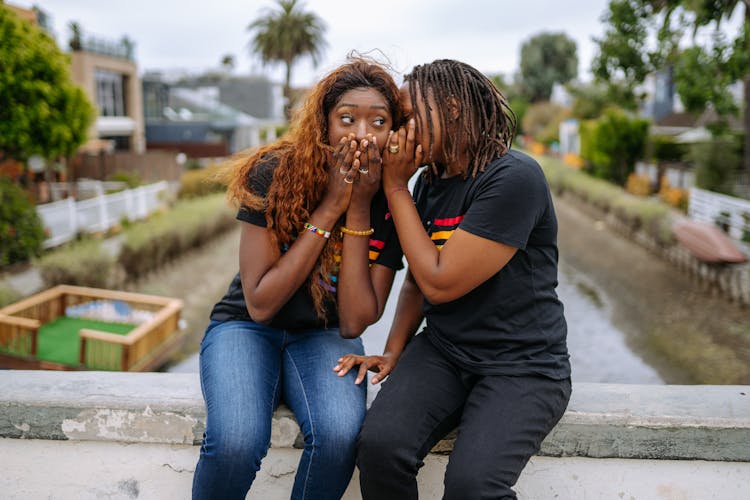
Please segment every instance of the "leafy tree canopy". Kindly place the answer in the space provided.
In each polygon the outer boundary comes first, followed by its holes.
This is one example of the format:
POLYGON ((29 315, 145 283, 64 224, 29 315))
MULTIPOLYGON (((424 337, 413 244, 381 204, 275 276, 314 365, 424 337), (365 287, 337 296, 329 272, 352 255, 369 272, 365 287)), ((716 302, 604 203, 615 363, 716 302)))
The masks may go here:
POLYGON ((578 60, 576 43, 562 33, 542 33, 531 38, 522 45, 520 75, 521 85, 530 101, 535 102, 549 100, 553 87, 555 83, 564 84, 577 76, 578 60))
POLYGON ((249 25, 248 29, 253 35, 251 42, 251 51, 259 56, 264 64, 269 63, 282 63, 285 67, 285 82, 284 91, 286 98, 290 97, 291 68, 297 60, 308 55, 316 65, 325 47, 324 35, 326 28, 325 23, 315 13, 304 11, 301 3, 296 0, 277 0, 277 9, 268 11, 249 25))
POLYGON ((93 109, 82 90, 73 84, 70 78, 68 57, 60 51, 53 39, 37 27, 20 19, 6 5, 0 4, 0 159, 7 157, 24 160, 33 155, 39 155, 46 158, 69 156, 85 141, 87 130, 93 118, 93 109))

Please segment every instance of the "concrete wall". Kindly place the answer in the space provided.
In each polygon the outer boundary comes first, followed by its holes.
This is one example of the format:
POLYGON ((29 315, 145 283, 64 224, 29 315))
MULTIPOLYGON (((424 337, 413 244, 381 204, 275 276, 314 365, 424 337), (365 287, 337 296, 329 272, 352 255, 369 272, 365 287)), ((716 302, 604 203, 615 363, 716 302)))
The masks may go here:
MULTIPOLYGON (((99 498, 188 499, 205 419, 197 374, 15 371, 0 371, 0 454, 3 458, 3 472, 0 476, 0 497, 11 499, 75 499, 99 498)), ((750 498, 750 388, 734 386, 655 386, 576 383, 568 411, 524 471, 516 488, 521 499, 734 499, 750 498)), ((299 430, 288 410, 280 409, 275 417, 271 449, 248 498, 270 500, 288 498, 300 450, 293 447, 299 430)), ((442 476, 453 441, 446 439, 429 455, 419 477, 420 499, 436 499, 442 495, 442 476)), ((359 499, 357 473, 344 499, 359 499)))

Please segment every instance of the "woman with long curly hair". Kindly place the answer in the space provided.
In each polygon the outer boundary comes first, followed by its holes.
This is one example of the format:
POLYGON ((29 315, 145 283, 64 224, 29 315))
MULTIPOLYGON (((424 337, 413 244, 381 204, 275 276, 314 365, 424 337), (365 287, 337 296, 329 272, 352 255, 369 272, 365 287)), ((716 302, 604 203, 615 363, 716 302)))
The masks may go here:
POLYGON ((242 223, 238 272, 224 297, 214 306, 200 351, 200 378, 207 411, 207 424, 193 483, 193 499, 245 499, 270 444, 272 414, 282 399, 293 411, 305 438, 292 492, 292 499, 339 499, 347 487, 354 468, 356 437, 365 414, 366 389, 351 377, 339 377, 330 369, 348 352, 364 353, 360 333, 381 316, 397 269, 402 268, 402 254, 381 186, 381 150, 390 132, 400 121, 399 90, 386 68, 367 59, 352 58, 316 84, 291 122, 290 129, 279 141, 239 156, 233 161, 229 195, 239 208, 237 217, 242 223))

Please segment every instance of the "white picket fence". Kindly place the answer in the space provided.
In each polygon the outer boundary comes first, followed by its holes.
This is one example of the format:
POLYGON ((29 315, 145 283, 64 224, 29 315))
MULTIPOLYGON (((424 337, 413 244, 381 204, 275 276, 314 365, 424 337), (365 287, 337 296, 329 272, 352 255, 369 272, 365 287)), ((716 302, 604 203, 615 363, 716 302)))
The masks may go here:
POLYGON ((741 240, 750 233, 750 200, 733 197, 693 187, 690 189, 688 211, 689 218, 724 227, 730 237, 741 240))
POLYGON ((166 181, 156 183, 107 195, 101 194, 93 198, 80 201, 70 198, 47 204, 37 206, 37 212, 42 220, 48 235, 43 245, 46 248, 57 246, 75 238, 78 233, 91 233, 104 232, 125 220, 133 221, 142 219, 160 208, 168 201, 169 187, 166 181))

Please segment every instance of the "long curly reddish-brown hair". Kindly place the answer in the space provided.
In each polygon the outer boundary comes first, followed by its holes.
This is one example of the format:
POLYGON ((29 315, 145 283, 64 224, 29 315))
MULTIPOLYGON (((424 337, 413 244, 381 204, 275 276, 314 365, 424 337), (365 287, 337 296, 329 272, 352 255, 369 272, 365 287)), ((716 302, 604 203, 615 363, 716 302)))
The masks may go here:
MULTIPOLYGON (((400 122, 399 92, 394 80, 385 67, 367 58, 350 56, 348 62, 329 73, 311 89, 302 106, 292 118, 288 132, 274 143, 240 153, 230 161, 228 172, 229 177, 228 198, 237 206, 246 206, 255 210, 265 210, 267 227, 279 245, 290 245, 323 198, 328 182, 328 157, 333 148, 328 143, 328 115, 346 91, 358 88, 372 88, 381 93, 387 102, 395 128, 400 122), (251 171, 258 165, 269 160, 276 163, 271 184, 266 197, 258 196, 249 189, 248 180, 251 171)), ((336 271, 335 250, 340 247, 342 238, 339 229, 342 221, 337 221, 313 271, 309 285, 318 317, 325 318, 326 301, 335 299, 331 291, 331 275, 336 271)))

